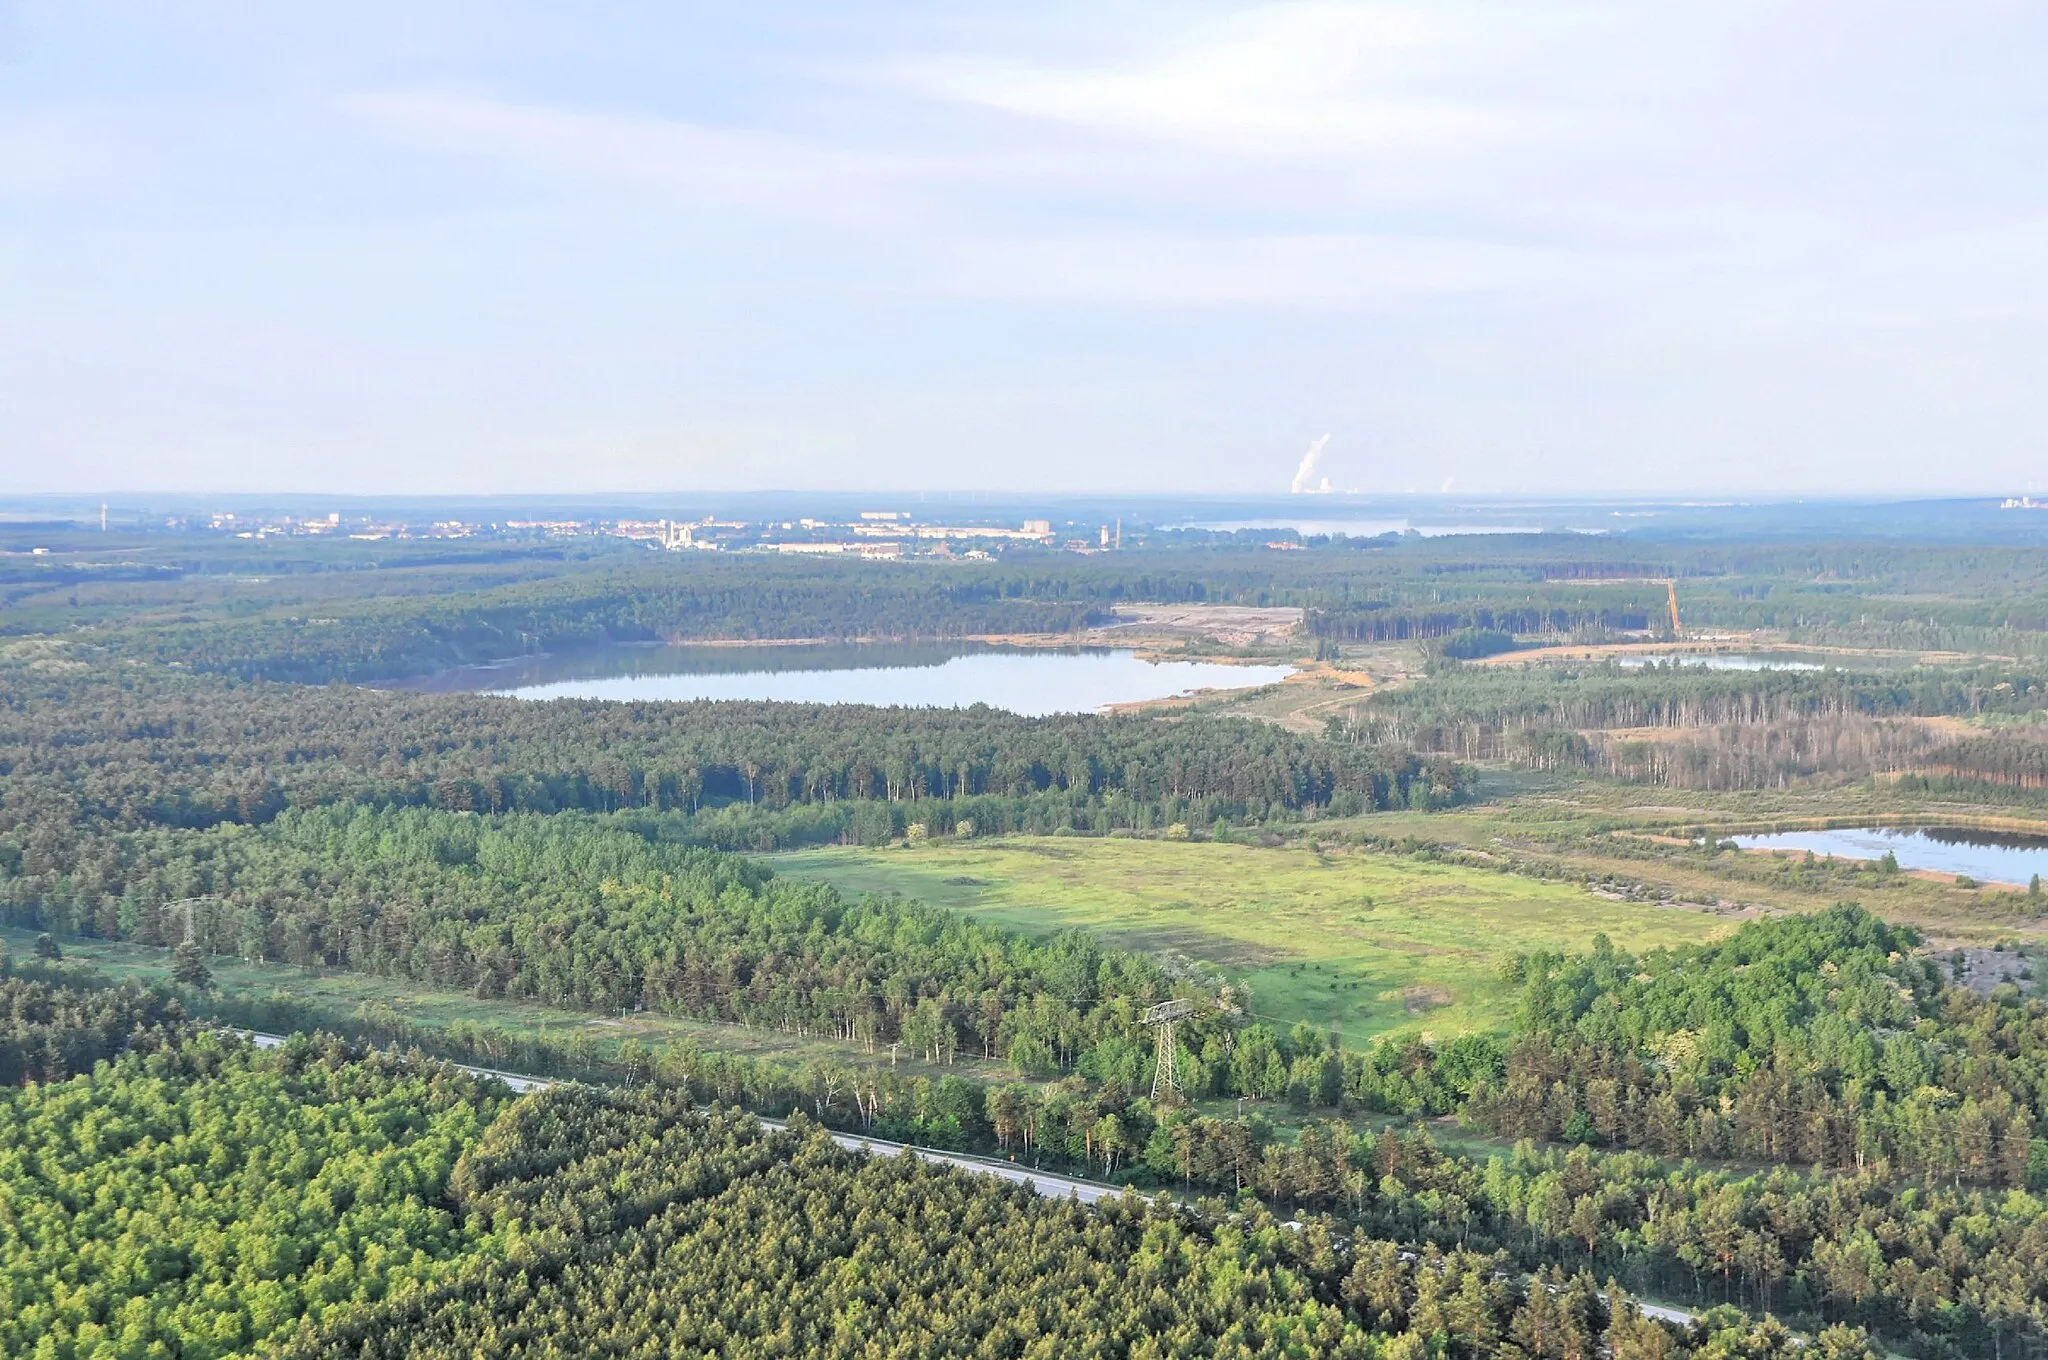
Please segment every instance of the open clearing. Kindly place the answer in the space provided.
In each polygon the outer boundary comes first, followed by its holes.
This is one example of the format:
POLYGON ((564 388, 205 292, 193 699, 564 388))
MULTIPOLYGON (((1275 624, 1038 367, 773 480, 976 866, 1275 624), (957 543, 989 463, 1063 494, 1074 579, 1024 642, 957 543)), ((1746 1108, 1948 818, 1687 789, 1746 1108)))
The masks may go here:
POLYGON ((1392 855, 1206 842, 1174 843, 1136 839, 1010 838, 881 849, 833 848, 769 856, 780 872, 824 879, 850 894, 897 892, 1033 932, 1077 926, 1129 947, 1216 963, 1252 986, 1254 1010, 1265 1019, 1335 1026, 1351 1039, 1404 1028, 1446 1036, 1505 1025, 1516 998, 1497 976, 1500 961, 1520 951, 1584 948, 1602 930, 1620 947, 1637 951, 1709 938, 1732 923, 1689 910, 1599 898, 1580 886, 1392 855))

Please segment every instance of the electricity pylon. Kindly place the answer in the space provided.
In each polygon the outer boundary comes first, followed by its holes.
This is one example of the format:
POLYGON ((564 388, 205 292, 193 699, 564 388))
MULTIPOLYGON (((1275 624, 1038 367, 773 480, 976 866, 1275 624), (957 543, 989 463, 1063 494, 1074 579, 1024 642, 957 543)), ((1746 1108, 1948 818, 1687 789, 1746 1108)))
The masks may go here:
POLYGON ((176 909, 183 907, 183 943, 193 943, 194 939, 193 907, 198 903, 216 900, 216 894, 203 894, 160 904, 160 911, 167 917, 176 909))
POLYGON ((1158 1102, 1164 1095, 1179 1092, 1176 1061, 1175 1030, 1176 1023, 1191 1016, 1195 1008, 1190 1000, 1176 999, 1148 1007, 1142 1014, 1140 1021, 1155 1031, 1156 1047, 1155 1070, 1151 1093, 1152 1099, 1158 1102))

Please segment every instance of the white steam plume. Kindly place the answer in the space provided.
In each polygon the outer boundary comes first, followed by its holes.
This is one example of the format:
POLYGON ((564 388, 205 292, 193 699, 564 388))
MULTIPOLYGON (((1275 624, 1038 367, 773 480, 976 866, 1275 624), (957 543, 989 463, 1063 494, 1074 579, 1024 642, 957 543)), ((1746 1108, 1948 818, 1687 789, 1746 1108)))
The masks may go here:
POLYGON ((1327 433, 1311 442, 1295 473, 1290 490, 1292 494, 1301 494, 1328 489, 1328 479, 1323 479, 1319 487, 1315 480, 1317 465, 1331 435, 1327 433))

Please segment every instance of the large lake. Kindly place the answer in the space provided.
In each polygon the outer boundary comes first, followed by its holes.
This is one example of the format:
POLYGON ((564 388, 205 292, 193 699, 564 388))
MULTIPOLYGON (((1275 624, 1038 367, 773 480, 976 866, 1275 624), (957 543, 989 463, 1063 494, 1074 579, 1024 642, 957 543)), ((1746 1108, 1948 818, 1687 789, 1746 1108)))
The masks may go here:
POLYGON ((758 700, 961 708, 979 703, 1029 716, 1096 711, 1111 705, 1174 697, 1199 690, 1250 688, 1285 680, 1293 667, 1193 661, 1148 662, 1126 649, 1009 648, 881 644, 717 647, 620 645, 447 672, 415 686, 429 690, 483 692, 532 699, 581 698, 612 700, 758 700))
POLYGON ((1891 852, 1901 868, 1967 876, 1982 881, 2024 885, 2037 873, 2048 879, 2048 838, 1961 829, 1937 828, 1915 829, 1857 828, 1727 837, 1743 848, 1808 851, 1820 856, 1875 860, 1891 852))

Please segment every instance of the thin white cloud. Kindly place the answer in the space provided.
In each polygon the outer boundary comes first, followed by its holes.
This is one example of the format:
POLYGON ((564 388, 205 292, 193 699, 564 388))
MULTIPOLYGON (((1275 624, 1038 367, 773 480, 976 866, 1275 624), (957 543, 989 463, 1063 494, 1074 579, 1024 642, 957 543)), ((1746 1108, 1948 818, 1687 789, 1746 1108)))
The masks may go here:
POLYGON ((1470 53, 1474 32, 1432 11, 1376 5, 1309 3, 1251 9, 1149 58, 1097 66, 1060 68, 956 59, 925 62, 899 68, 898 77, 912 88, 941 98, 1112 133, 1185 143, 1219 151, 1284 156, 1314 156, 1353 151, 1435 154, 1525 140, 1551 121, 1526 108, 1511 112, 1468 99, 1440 99, 1411 89, 1450 53, 1470 53))
POLYGON ((484 29, 371 1, 382 23, 156 6, 126 38, 152 62, 109 61, 107 20, 90 6, 43 6, 23 80, 0 95, 1 395, 15 456, 59 480, 165 472, 180 450, 220 449, 220 469, 273 467, 272 449, 314 449, 351 477, 419 486, 458 455, 478 485, 632 475, 716 425, 704 462, 742 478, 959 481, 987 476, 1237 486, 1249 445, 1292 463, 1272 413, 1293 411, 1417 485, 1640 484, 1896 485, 1932 474, 2011 481, 2038 462, 2048 299, 2042 9, 2014 0, 1847 9, 1785 0, 1329 3, 1015 7, 932 16, 886 2, 843 24, 807 10, 506 10, 484 29), (611 445, 649 449, 644 463, 602 463, 611 445))
POLYGON ((582 112, 439 92, 382 92, 352 96, 345 105, 401 139, 430 149, 482 157, 548 173, 661 190, 680 197, 773 214, 835 223, 881 223, 900 218, 907 209, 900 190, 916 166, 910 160, 861 154, 756 131, 711 126, 658 117, 582 112))
POLYGON ((902 285, 913 293, 990 300, 1147 306, 1273 306, 1343 311, 1397 298, 1497 290, 1559 278, 1570 262, 1556 253, 1481 241, 1344 230, 1212 229, 1191 222, 1142 229, 1099 225, 1029 234, 978 225, 975 198, 989 191, 1028 194, 1053 174, 1031 151, 1022 154, 1018 181, 1001 183, 1002 154, 982 158, 877 156, 762 133, 710 127, 657 117, 585 113, 441 93, 413 92, 354 96, 348 106, 406 142, 453 154, 479 156, 546 174, 651 188, 688 200, 851 228, 915 226, 918 246, 903 263, 902 285))

